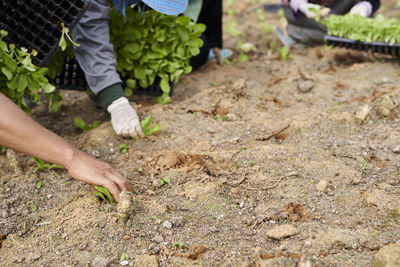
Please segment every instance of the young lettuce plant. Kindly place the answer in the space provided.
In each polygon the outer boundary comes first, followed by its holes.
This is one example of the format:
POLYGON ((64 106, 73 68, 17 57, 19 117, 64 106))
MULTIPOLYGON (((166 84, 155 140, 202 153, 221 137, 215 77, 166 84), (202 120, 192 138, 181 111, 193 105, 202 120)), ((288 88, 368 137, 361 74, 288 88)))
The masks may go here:
POLYGON ((149 116, 145 117, 146 118, 142 120, 141 123, 144 135, 147 136, 149 136, 157 132, 161 131, 161 126, 158 124, 157 124, 152 127, 151 128, 152 116, 152 112, 150 112, 149 116))
POLYGON ((111 203, 115 202, 114 201, 112 196, 108 189, 107 189, 102 186, 95 185, 92 187, 96 190, 92 192, 94 193, 93 194, 98 197, 102 199, 102 200, 106 200, 111 203))

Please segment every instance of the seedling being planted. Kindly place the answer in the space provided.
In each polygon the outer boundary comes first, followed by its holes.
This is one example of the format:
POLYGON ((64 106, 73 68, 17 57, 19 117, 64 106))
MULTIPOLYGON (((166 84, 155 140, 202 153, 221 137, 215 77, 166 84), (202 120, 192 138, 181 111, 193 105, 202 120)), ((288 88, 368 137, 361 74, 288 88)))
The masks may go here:
POLYGON ((149 136, 157 132, 161 131, 161 126, 158 124, 157 124, 152 127, 151 128, 152 116, 152 112, 150 112, 149 116, 145 117, 146 118, 142 120, 141 123, 143 130, 143 132, 145 136, 149 136))
POLYGON ((94 193, 93 194, 98 197, 102 199, 102 200, 106 200, 111 203, 115 202, 114 201, 112 196, 108 189, 107 189, 102 186, 95 185, 92 187, 96 190, 92 192, 94 193))
POLYGON ((35 171, 38 171, 46 169, 49 170, 56 168, 63 168, 62 166, 55 164, 46 163, 42 160, 35 157, 32 157, 32 158, 35 162, 37 164, 37 168, 36 166, 35 171))
POLYGON ((92 123, 86 124, 86 122, 80 117, 75 117, 74 120, 75 125, 79 128, 84 132, 88 131, 92 129, 101 125, 101 122, 97 120, 93 121, 92 123))
POLYGON ((279 55, 281 60, 284 61, 288 60, 290 57, 289 53, 290 49, 290 47, 288 46, 284 46, 280 48, 279 49, 279 55))

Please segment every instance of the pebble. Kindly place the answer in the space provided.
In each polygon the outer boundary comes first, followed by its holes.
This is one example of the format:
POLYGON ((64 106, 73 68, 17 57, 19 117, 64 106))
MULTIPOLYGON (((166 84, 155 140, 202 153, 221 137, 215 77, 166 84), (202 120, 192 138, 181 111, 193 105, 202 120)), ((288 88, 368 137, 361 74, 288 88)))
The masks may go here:
POLYGON ((231 188, 231 193, 234 194, 238 194, 239 193, 239 189, 235 187, 233 188, 231 188))
POLYGON ((393 151, 394 153, 399 154, 400 154, 400 145, 399 145, 397 146, 393 149, 393 151))
POLYGON ((120 264, 120 265, 125 266, 129 264, 129 261, 127 260, 123 260, 125 261, 121 261, 120 264))
POLYGON ((320 192, 324 192, 327 189, 328 185, 328 181, 324 180, 321 180, 316 186, 316 190, 320 192))
POLYGON ((172 223, 168 221, 164 221, 164 223, 162 224, 164 228, 169 229, 173 228, 172 227, 172 223))
POLYGON ((131 238, 132 237, 128 235, 124 235, 123 238, 123 240, 130 240, 131 238))
POLYGON ((8 213, 7 210, 3 210, 2 212, 1 210, 1 218, 6 219, 8 217, 8 213))
POLYGON ((307 80, 305 81, 299 81, 297 85, 297 89, 301 92, 305 93, 311 91, 313 89, 314 85, 313 81, 307 80))
POLYGON ((212 127, 207 127, 206 131, 207 129, 207 133, 208 132, 212 134, 216 133, 216 130, 212 127))
POLYGON ((358 179, 353 179, 352 183, 354 184, 352 185, 356 185, 360 184, 361 181, 358 179))
POLYGON ((164 240, 163 236, 158 234, 159 235, 156 235, 153 239, 154 242, 159 243, 163 242, 164 240))
POLYGON ((275 228, 270 230, 266 233, 268 237, 275 239, 281 239, 298 234, 299 232, 297 229, 290 225, 286 224, 287 225, 281 225, 275 228))
POLYGON ((183 226, 185 222, 184 223, 184 218, 181 216, 172 216, 170 219, 170 220, 173 225, 173 226, 178 227, 179 227, 183 226))

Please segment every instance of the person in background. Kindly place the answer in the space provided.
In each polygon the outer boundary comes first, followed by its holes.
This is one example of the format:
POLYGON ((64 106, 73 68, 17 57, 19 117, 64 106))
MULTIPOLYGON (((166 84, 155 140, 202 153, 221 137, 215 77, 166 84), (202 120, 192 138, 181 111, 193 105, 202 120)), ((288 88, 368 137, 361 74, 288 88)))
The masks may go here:
POLYGON ((288 24, 285 32, 278 28, 275 28, 278 37, 284 45, 293 46, 296 44, 301 43, 309 45, 318 44, 323 44, 324 40, 324 36, 327 32, 326 27, 316 20, 318 12, 322 18, 330 14, 343 15, 348 13, 351 14, 357 14, 366 17, 370 17, 380 8, 380 0, 285 0, 281 3, 285 6, 283 10, 288 24))
MULTIPOLYGON (((85 74, 86 80, 94 97, 92 98, 98 106, 102 107, 110 113, 112 126, 117 135, 128 137, 144 136, 139 118, 135 110, 131 105, 124 92, 121 79, 116 70, 116 58, 114 53, 113 46, 110 42, 109 15, 110 0, 92 0, 88 9, 73 30, 73 37, 75 42, 79 43, 79 47, 74 46, 74 53, 78 62, 85 74)), ((168 15, 177 15, 184 12, 188 4, 188 0, 113 0, 112 2, 116 10, 124 14, 126 8, 133 4, 143 4, 161 13, 168 15)))

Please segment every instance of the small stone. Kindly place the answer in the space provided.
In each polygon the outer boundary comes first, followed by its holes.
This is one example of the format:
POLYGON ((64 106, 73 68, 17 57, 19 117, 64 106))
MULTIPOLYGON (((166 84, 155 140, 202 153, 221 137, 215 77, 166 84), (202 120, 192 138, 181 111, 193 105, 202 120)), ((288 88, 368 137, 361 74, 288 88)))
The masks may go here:
POLYGON ((313 89, 314 85, 313 81, 309 80, 305 80, 307 81, 299 81, 297 84, 297 89, 301 92, 305 93, 311 91, 313 89))
POLYGON ((127 260, 123 260, 125 261, 121 261, 120 264, 121 266, 125 266, 129 264, 129 261, 127 260))
POLYGON ((137 255, 135 258, 135 266, 146 267, 157 267, 159 266, 158 257, 154 255, 137 255))
POLYGON ((212 127, 207 127, 206 131, 207 129, 207 133, 208 132, 212 134, 216 133, 216 130, 212 127))
POLYGON ((168 221, 164 221, 164 224, 163 222, 162 226, 167 229, 171 229, 172 227, 172 223, 168 221))
POLYGON ((173 226, 178 227, 179 227, 183 226, 185 222, 184 223, 184 218, 181 216, 172 216, 170 219, 170 220, 173 225, 173 226))
POLYGON ((7 210, 2 210, 0 216, 2 217, 0 218, 6 219, 8 217, 8 213, 7 210))
POLYGON ((400 154, 400 145, 397 145, 393 150, 394 153, 399 154, 400 154))
POLYGON ((163 242, 164 240, 163 236, 161 235, 156 235, 153 239, 154 242, 159 243, 163 242))
POLYGON ((281 225, 275 228, 270 230, 267 232, 267 236, 274 239, 281 239, 298 234, 299 232, 297 229, 290 225, 286 224, 287 225, 281 225))
POLYGON ((92 262, 92 266, 101 267, 107 267, 109 263, 109 261, 105 258, 100 256, 96 256, 93 260, 92 262))
POLYGON ((41 254, 34 254, 32 257, 32 261, 36 261, 40 259, 42 256, 41 254))
POLYGON ((233 188, 231 188, 231 193, 234 194, 238 194, 239 193, 239 189, 235 187, 233 188))
POLYGON ((324 180, 321 180, 316 186, 316 190, 320 192, 324 192, 327 189, 328 185, 328 181, 324 180))
POLYGON ((384 117, 389 117, 391 112, 390 110, 385 107, 380 106, 380 107, 377 108, 377 112, 379 116, 384 117))
POLYGON ((373 267, 400 267, 400 244, 393 244, 395 243, 388 245, 381 248, 375 256, 373 262, 373 267))
POLYGON ((358 179, 353 179, 352 183, 354 184, 352 185, 356 185, 360 184, 361 181, 358 179))
POLYGON ((128 235, 124 235, 123 238, 123 240, 130 240, 131 238, 132 237, 128 235))
POLYGON ((361 124, 363 123, 368 115, 372 108, 372 107, 367 104, 364 105, 360 107, 359 108, 356 113, 355 118, 356 123, 360 125, 361 124))

